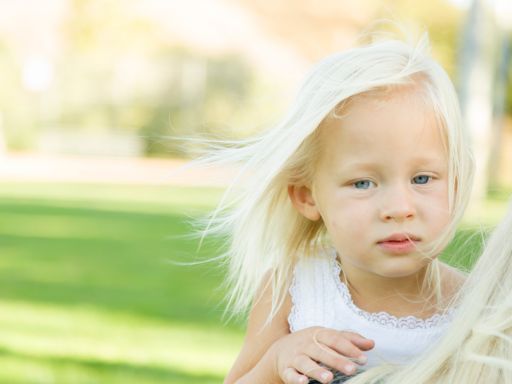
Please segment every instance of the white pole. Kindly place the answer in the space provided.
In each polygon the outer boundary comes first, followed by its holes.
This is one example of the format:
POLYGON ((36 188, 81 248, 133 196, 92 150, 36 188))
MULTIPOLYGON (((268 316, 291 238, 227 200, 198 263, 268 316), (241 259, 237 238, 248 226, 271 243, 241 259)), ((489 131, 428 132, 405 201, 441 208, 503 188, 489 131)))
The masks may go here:
POLYGON ((464 31, 462 53, 459 70, 460 75, 459 86, 463 119, 466 128, 472 140, 476 163, 475 183, 472 198, 471 209, 478 211, 486 197, 489 178, 488 170, 492 137, 492 87, 493 81, 492 38, 495 34, 492 22, 491 13, 486 0, 473 0, 464 31))

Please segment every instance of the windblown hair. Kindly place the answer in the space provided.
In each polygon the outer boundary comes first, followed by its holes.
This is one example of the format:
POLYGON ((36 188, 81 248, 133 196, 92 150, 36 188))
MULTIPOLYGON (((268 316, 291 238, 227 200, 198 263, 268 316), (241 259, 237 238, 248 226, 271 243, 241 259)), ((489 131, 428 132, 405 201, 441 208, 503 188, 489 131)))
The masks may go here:
POLYGON ((388 383, 397 384, 439 384, 460 383, 469 384, 492 383, 512 383, 512 199, 507 214, 497 228, 493 231, 483 252, 459 293, 456 315, 452 324, 440 342, 408 366, 402 367, 384 366, 373 368, 348 381, 352 384, 388 383))
MULTIPOLYGON (((414 89, 434 113, 445 142, 448 157, 450 225, 431 252, 437 254, 451 239, 467 203, 472 181, 473 160, 462 128, 458 100, 451 81, 440 65, 430 58, 428 37, 425 33, 415 45, 396 40, 378 41, 329 56, 315 66, 307 75, 292 106, 282 120, 274 127, 256 138, 234 143, 223 142, 211 143, 211 151, 196 162, 200 165, 235 163, 240 165, 240 170, 217 207, 207 219, 202 236, 215 235, 227 240, 230 248, 222 255, 229 266, 227 283, 231 289, 227 304, 232 314, 244 313, 257 297, 257 289, 264 280, 273 288, 272 309, 269 319, 273 317, 282 304, 293 275, 293 269, 299 257, 305 257, 325 245, 325 227, 322 221, 311 221, 302 216, 292 205, 287 192, 288 185, 310 185, 315 171, 315 161, 320 151, 319 131, 323 121, 328 118, 339 118, 351 101, 357 102, 360 96, 379 98, 401 88, 414 89), (243 179, 243 189, 238 188, 243 179)), ((435 259, 429 266, 428 277, 429 287, 440 291, 438 265, 435 259)))

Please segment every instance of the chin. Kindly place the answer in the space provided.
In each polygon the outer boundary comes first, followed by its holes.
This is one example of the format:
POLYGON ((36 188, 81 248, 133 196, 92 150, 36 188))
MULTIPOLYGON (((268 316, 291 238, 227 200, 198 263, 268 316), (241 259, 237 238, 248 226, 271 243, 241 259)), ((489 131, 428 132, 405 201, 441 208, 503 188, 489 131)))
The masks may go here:
POLYGON ((386 265, 382 265, 380 271, 379 275, 390 278, 401 278, 410 276, 420 272, 430 263, 427 262, 423 262, 419 260, 412 260, 395 260, 390 263, 386 263, 386 265))

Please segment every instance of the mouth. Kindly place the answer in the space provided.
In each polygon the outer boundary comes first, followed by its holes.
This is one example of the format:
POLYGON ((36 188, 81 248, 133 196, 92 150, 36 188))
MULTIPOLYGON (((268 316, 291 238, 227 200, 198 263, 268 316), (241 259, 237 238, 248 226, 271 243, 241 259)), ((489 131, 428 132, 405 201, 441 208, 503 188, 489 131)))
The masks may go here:
POLYGON ((385 242, 396 242, 411 241, 416 242, 421 240, 419 237, 412 234, 406 233, 398 233, 390 236, 384 239, 378 241, 378 243, 385 242))
POLYGON ((400 233, 398 234, 394 234, 388 237, 377 242, 378 246, 384 250, 393 253, 397 253, 399 254, 408 253, 417 249, 416 244, 421 241, 421 238, 412 234, 404 233, 400 233))

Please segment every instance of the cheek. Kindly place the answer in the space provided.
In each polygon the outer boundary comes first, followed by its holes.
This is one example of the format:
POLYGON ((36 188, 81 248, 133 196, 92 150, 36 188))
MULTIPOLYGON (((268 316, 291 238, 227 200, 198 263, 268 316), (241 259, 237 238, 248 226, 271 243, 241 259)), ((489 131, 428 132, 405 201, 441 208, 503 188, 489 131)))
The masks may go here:
POLYGON ((439 210, 444 213, 445 213, 445 215, 449 216, 449 192, 447 184, 440 192, 437 198, 438 198, 438 202, 439 210))
POLYGON ((336 233, 341 236, 359 231, 360 228, 364 228, 368 226, 368 219, 367 215, 362 207, 355 207, 355 203, 342 209, 335 210, 336 214, 332 214, 328 216, 326 221, 325 221, 328 231, 336 233))
POLYGON ((426 209, 433 227, 440 230, 448 225, 450 221, 451 217, 449 210, 448 197, 447 190, 443 189, 436 195, 425 205, 425 209, 426 209))
POLYGON ((419 197, 422 201, 417 201, 418 204, 421 204, 431 206, 432 210, 443 212, 448 210, 449 202, 449 193, 448 184, 446 181, 442 182, 438 181, 435 185, 432 185, 430 189, 425 190, 419 197))

